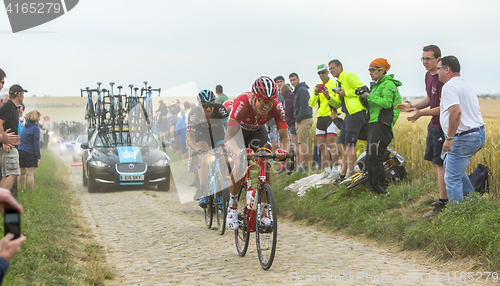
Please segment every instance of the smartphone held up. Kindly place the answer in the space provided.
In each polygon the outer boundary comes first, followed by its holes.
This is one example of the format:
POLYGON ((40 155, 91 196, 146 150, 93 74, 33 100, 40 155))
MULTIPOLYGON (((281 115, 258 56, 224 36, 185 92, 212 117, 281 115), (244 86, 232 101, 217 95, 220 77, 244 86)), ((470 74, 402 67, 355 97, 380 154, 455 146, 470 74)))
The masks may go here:
POLYGON ((12 208, 8 208, 5 210, 4 221, 4 226, 5 234, 10 233, 14 234, 14 239, 20 238, 21 234, 21 223, 20 214, 17 209, 12 208))

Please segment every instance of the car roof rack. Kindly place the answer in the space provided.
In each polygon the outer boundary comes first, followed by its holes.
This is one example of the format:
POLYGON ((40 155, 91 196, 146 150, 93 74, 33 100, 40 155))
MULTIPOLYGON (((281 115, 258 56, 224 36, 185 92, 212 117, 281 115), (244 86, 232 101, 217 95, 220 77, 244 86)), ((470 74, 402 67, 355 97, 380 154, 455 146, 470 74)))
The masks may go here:
POLYGON ((86 95, 88 99, 86 106, 85 117, 87 121, 89 140, 95 130, 105 130, 109 126, 113 130, 125 131, 123 126, 128 126, 129 129, 134 131, 143 132, 151 130, 152 124, 153 112, 152 95, 157 93, 160 97, 161 88, 155 89, 148 85, 148 81, 144 81, 144 87, 140 88, 130 84, 130 94, 122 93, 123 86, 114 87, 115 83, 110 81, 108 89, 101 87, 102 83, 97 82, 97 88, 93 89, 88 87, 80 89, 81 97, 86 95))

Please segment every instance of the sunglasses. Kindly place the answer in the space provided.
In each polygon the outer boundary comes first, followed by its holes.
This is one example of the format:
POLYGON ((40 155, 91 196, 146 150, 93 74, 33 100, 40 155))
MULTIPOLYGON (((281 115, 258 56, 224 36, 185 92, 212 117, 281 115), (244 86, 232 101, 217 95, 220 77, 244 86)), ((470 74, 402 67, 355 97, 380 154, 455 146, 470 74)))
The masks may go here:
POLYGON ((318 73, 318 74, 322 74, 322 75, 326 73, 328 73, 328 71, 324 70, 319 72, 318 73))
POLYGON ((3 86, 5 83, 5 81, 0 81, 0 82, 3 86))
POLYGON ((214 103, 204 103, 206 104, 202 104, 202 107, 205 109, 212 108, 214 107, 214 103))
POLYGON ((381 68, 369 68, 368 70, 369 72, 373 72, 379 70, 381 70, 381 68))
POLYGON ((422 61, 427 61, 427 62, 432 60, 437 58, 434 57, 430 58, 432 57, 425 57, 427 58, 422 57, 421 60, 422 61))
POLYGON ((263 99, 259 99, 259 102, 263 105, 268 105, 274 103, 274 99, 267 100, 263 99))

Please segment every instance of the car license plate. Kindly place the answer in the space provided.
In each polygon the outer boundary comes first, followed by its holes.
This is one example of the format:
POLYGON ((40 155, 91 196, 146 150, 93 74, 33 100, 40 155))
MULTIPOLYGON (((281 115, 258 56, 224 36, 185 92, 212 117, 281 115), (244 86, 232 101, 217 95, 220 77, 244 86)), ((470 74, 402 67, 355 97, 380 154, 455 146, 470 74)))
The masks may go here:
POLYGON ((143 181, 144 179, 144 175, 120 175, 120 180, 123 181, 143 181))

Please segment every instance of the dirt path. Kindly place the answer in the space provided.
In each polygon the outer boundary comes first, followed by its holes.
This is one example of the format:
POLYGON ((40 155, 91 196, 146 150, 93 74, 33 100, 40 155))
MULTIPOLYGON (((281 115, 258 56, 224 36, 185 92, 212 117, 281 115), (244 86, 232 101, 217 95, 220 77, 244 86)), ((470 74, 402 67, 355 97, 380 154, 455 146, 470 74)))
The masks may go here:
POLYGON ((81 199, 82 208, 97 239, 105 248, 107 253, 107 260, 117 272, 117 277, 108 285, 168 285, 172 284, 201 285, 290 285, 313 284, 347 285, 465 285, 470 283, 457 283, 460 275, 458 272, 456 283, 452 272, 448 282, 444 280, 446 273, 439 273, 434 269, 406 261, 402 258, 378 248, 369 247, 360 243, 289 223, 279 223, 278 247, 275 260, 270 270, 266 271, 262 270, 258 261, 255 244, 255 236, 251 237, 249 251, 245 257, 238 257, 234 244, 234 232, 228 232, 220 237, 216 228, 208 230, 204 224, 202 211, 195 202, 180 205, 175 186, 168 192, 160 192, 153 190, 139 190, 129 191, 103 190, 99 193, 89 194, 81 182, 82 167, 72 166, 71 155, 61 157, 69 169, 77 196, 81 199))

